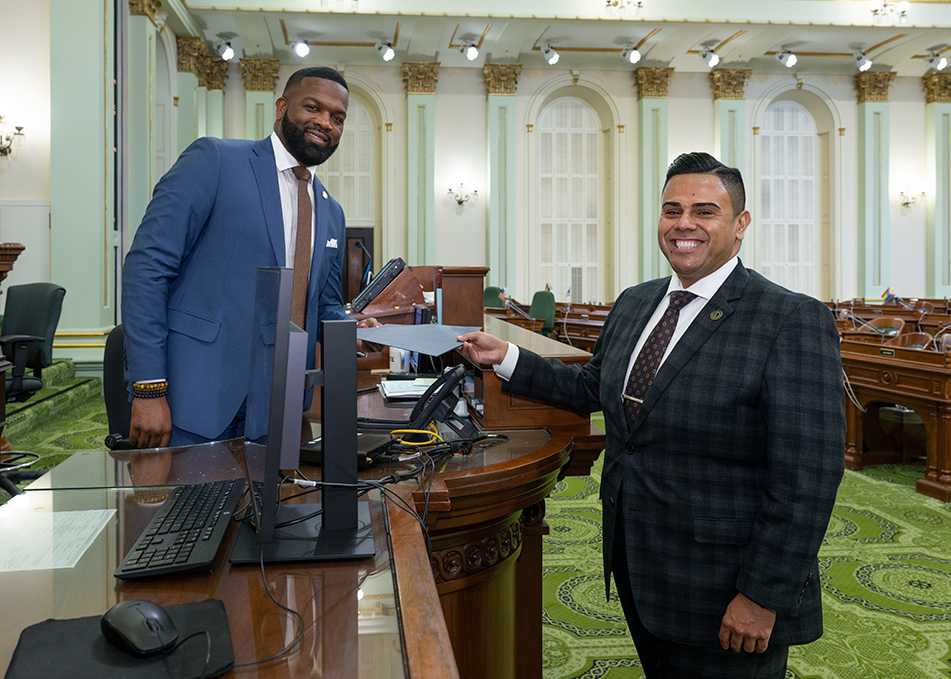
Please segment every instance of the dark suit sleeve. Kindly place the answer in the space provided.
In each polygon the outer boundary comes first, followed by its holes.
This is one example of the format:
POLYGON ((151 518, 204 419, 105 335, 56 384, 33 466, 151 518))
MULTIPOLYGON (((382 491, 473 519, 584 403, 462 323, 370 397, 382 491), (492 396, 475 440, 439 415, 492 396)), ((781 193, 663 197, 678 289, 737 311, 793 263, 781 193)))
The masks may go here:
POLYGON ((182 265, 205 226, 215 202, 220 170, 220 156, 216 146, 206 137, 192 143, 157 184, 152 198, 123 266, 123 292, 122 303, 127 359, 127 379, 132 380, 168 378, 166 361, 168 332, 167 311, 170 285, 180 274, 182 265))
POLYGON ((763 377, 761 411, 767 427, 767 458, 762 490, 764 502, 755 521, 748 552, 737 579, 737 589, 757 603, 782 615, 796 615, 805 588, 814 571, 818 551, 827 528, 844 465, 845 417, 839 342, 833 318, 826 307, 816 300, 809 299, 802 302, 787 315, 771 349, 763 377))
POLYGON ((318 321, 333 320, 349 320, 343 305, 342 292, 342 274, 343 264, 346 247, 346 227, 344 211, 335 201, 332 208, 334 217, 333 219, 334 237, 340 245, 338 248, 333 249, 333 256, 330 271, 325 283, 318 292, 318 321))

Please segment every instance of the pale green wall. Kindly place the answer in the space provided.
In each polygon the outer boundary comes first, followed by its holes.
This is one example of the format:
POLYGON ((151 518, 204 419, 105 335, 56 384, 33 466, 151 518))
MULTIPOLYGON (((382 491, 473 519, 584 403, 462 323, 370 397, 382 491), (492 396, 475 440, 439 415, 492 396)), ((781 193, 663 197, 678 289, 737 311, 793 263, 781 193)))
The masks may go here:
POLYGON ((927 208, 926 224, 927 242, 927 296, 951 298, 951 103, 935 103, 926 105, 926 147, 928 156, 928 188, 926 192, 927 208))
POLYGON ((435 264, 435 226, 434 221, 435 201, 433 192, 435 148, 434 140, 435 94, 407 94, 407 263, 411 265, 435 264))
POLYGON ((657 245, 657 227, 659 216, 660 197, 664 182, 668 160, 667 120, 668 103, 666 98, 643 98, 638 101, 638 139, 639 189, 638 201, 639 223, 641 227, 641 263, 640 280, 649 280, 668 274, 669 269, 657 245))
POLYGON ((888 183, 889 177, 889 108, 887 102, 867 102, 858 104, 859 147, 858 152, 858 204, 858 231, 859 273, 858 288, 859 296, 878 299, 890 284, 889 244, 890 240, 888 183))
POLYGON ((511 95, 489 95, 487 103, 487 136, 489 179, 489 202, 487 214, 488 265, 490 270, 485 283, 509 289, 514 285, 516 278, 515 240, 516 232, 515 212, 516 208, 515 177, 516 166, 515 147, 516 130, 515 123, 515 110, 516 98, 511 95))

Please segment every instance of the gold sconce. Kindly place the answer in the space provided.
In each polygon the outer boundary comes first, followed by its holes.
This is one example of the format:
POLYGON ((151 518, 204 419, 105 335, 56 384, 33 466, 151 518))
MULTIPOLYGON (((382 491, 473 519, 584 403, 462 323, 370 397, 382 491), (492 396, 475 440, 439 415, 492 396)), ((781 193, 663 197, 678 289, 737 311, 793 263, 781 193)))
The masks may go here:
POLYGON ((908 208, 917 203, 918 199, 924 200, 926 194, 923 190, 920 194, 915 195, 911 193, 909 189, 900 192, 900 203, 903 208, 908 208))
POLYGON ((11 155, 14 150, 14 145, 18 143, 18 138, 24 136, 23 130, 23 126, 16 126, 14 132, 10 133, 6 133, 4 127, 4 116, 0 115, 0 157, 5 157, 11 155))
POLYGON ((473 190, 467 194, 462 183, 460 183, 457 191, 452 188, 448 188, 448 194, 450 198, 456 202, 458 206, 462 206, 471 199, 478 200, 478 194, 477 190, 473 190))

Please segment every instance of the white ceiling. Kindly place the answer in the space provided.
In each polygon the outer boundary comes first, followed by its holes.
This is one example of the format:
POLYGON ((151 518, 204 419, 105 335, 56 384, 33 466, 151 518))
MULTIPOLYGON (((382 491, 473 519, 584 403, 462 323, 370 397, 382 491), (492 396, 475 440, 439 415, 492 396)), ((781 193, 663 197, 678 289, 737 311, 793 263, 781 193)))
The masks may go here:
POLYGON ((951 1, 912 2, 905 25, 887 20, 876 23, 866 0, 722 0, 715 3, 692 0, 645 0, 640 15, 609 18, 602 0, 361 0, 355 10, 349 0, 223 0, 178 0, 164 0, 170 23, 177 34, 203 36, 211 48, 219 37, 230 40, 239 57, 266 57, 303 65, 383 65, 373 45, 381 39, 393 43, 397 57, 389 63, 397 67, 404 61, 438 61, 445 67, 481 67, 486 63, 517 63, 537 68, 615 70, 635 68, 620 58, 623 47, 636 44, 644 57, 638 66, 671 66, 680 71, 708 71, 698 52, 703 47, 714 48, 721 58, 720 67, 751 68, 758 72, 786 72, 773 55, 785 46, 798 54, 799 62, 789 73, 856 73, 852 52, 864 50, 874 62, 873 70, 890 70, 906 76, 922 76, 929 70, 924 58, 933 50, 951 58, 951 1), (540 52, 547 41, 562 55, 558 65, 547 67, 540 52), (290 51, 292 41, 304 38, 311 43, 311 55, 301 60, 290 51), (458 49, 466 41, 479 45, 480 56, 469 63, 458 49))

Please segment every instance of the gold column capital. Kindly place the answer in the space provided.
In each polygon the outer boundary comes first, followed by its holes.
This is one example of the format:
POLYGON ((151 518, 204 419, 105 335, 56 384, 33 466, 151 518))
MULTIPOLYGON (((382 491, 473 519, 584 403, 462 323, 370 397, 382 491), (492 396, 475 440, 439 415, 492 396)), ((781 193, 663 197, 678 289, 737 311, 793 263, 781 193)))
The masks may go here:
POLYGON ((204 55, 197 61, 199 86, 211 90, 224 90, 224 81, 227 77, 227 62, 219 58, 204 55))
POLYGON ((280 59, 245 59, 239 61, 242 77, 247 91, 273 92, 275 88, 278 69, 280 65, 280 59))
POLYGON ((858 103, 876 102, 889 102, 888 91, 897 74, 893 72, 876 71, 878 72, 867 71, 869 72, 859 73, 854 76, 854 83, 857 94, 857 99, 858 103))
POLYGON ((412 93, 434 94, 440 68, 440 63, 436 62, 404 62, 402 66, 402 71, 403 79, 406 84, 406 93, 412 93))
MULTIPOLYGON (((147 16, 157 28, 160 22, 157 16, 157 13, 162 4, 161 0, 129 0, 129 12, 130 16, 147 16)), ((164 20, 160 23, 164 24, 164 20)))
POLYGON ((926 93, 926 104, 939 103, 951 103, 951 73, 941 73, 935 72, 922 77, 923 87, 926 93))
POLYGON ((675 69, 668 67, 642 67, 632 71, 638 91, 638 99, 651 98, 667 98, 669 81, 675 69))
POLYGON ((201 59, 207 55, 204 40, 198 37, 177 37, 177 44, 178 61, 177 68, 178 72, 195 74, 197 76, 199 72, 199 63, 201 59))
POLYGON ((499 64, 485 63, 483 71, 487 90, 490 95, 494 94, 515 95, 517 86, 518 77, 522 70, 522 64, 499 64))
POLYGON ((752 69, 713 69, 709 74, 711 85, 714 91, 714 100, 725 99, 729 99, 740 100, 745 99, 745 83, 752 73, 752 69))

